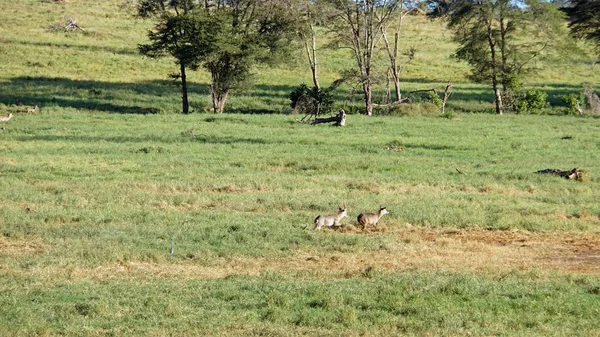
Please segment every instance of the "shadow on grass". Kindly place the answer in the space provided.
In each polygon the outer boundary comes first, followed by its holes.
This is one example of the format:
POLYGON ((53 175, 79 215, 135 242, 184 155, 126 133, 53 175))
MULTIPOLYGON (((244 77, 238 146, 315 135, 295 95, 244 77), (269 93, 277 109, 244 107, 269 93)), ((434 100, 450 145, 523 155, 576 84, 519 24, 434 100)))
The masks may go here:
MULTIPOLYGON (((160 80, 131 83, 125 83, 85 80, 76 80, 59 77, 33 77, 28 76, 12 78, 9 82, 0 82, 0 102, 9 105, 19 104, 32 105, 36 104, 42 107, 59 107, 101 111, 110 113, 133 114, 154 114, 166 111, 171 111, 180 108, 179 100, 180 95, 178 86, 172 81, 160 80)), ((191 95, 208 95, 207 85, 191 83, 189 91, 191 95)))
POLYGON ((115 54, 126 55, 139 55, 138 51, 134 48, 120 48, 107 46, 103 46, 81 45, 70 43, 44 42, 22 41, 7 40, 2 41, 6 44, 10 44, 29 45, 39 47, 61 48, 64 49, 85 51, 96 52, 106 52, 115 54))
POLYGON ((255 144, 262 145, 272 143, 262 138, 244 138, 227 136, 223 137, 212 135, 196 135, 189 137, 145 135, 139 136, 109 136, 105 137, 99 136, 73 135, 41 135, 19 136, 14 139, 24 142, 28 141, 67 142, 71 143, 76 142, 91 144, 100 142, 117 143, 157 143, 166 144, 181 143, 186 141, 210 144, 223 144, 227 145, 242 144, 255 144))
MULTIPOLYGON (((37 104, 42 107, 58 107, 100 111, 111 113, 132 114, 151 114, 181 111, 179 84, 168 80, 157 80, 132 83, 124 83, 88 80, 76 80, 60 77, 14 77, 7 82, 0 82, 0 102, 9 106, 21 103, 27 105, 37 104)), ((297 87, 293 85, 267 85, 261 84, 240 92, 234 92, 233 97, 239 97, 235 104, 226 104, 226 112, 249 114, 275 114, 281 112, 281 106, 289 102, 289 93, 297 87)), ((472 105, 472 109, 480 109, 480 103, 493 102, 493 96, 489 87, 473 85, 469 83, 456 83, 454 92, 449 101, 451 105, 472 105)), ((333 92, 334 98, 339 106, 363 106, 362 92, 347 84, 333 92)), ((202 111, 209 106, 209 84, 190 82, 189 87, 190 104, 197 110, 202 111)), ((582 92, 582 88, 576 85, 550 84, 539 87, 548 93, 550 103, 555 106, 563 104, 559 96, 582 92)), ((425 89, 433 88, 443 91, 444 83, 417 79, 408 79, 405 81, 424 84, 425 89)), ((375 90, 374 95, 376 100, 385 96, 384 90, 375 90)), ((420 100, 428 100, 422 94, 420 100)))

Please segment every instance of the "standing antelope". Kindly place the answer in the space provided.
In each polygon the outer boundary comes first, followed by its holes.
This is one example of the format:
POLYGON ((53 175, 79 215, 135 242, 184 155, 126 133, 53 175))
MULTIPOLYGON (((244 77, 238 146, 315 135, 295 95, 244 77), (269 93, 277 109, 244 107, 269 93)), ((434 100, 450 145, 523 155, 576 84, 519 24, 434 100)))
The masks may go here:
POLYGON ((330 227, 334 226, 339 226, 342 218, 347 216, 347 208, 344 203, 344 206, 339 208, 338 212, 336 214, 324 215, 320 215, 315 218, 314 222, 315 226, 313 230, 320 230, 324 226, 330 227))
POLYGON ((373 225, 376 227, 379 220, 382 216, 389 213, 386 208, 387 207, 380 207, 379 211, 376 213, 361 213, 357 218, 358 223, 361 225, 363 230, 365 230, 367 225, 373 225))

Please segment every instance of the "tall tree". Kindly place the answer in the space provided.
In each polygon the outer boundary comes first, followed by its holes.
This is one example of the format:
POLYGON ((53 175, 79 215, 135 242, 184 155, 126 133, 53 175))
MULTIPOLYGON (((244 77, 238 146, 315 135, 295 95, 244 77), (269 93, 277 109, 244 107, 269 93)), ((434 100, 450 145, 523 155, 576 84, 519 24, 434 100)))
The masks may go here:
POLYGON ((182 112, 185 114, 189 113, 188 87, 186 69, 197 69, 199 65, 197 57, 202 51, 194 49, 192 41, 198 27, 189 14, 194 7, 193 1, 177 0, 170 1, 158 0, 144 0, 137 3, 137 15, 142 18, 149 18, 153 17, 158 20, 154 30, 147 33, 150 40, 149 44, 138 45, 140 53, 149 57, 156 58, 168 55, 174 58, 179 66, 180 73, 172 76, 181 80, 182 104, 182 112))
POLYGON ((578 37, 587 39, 595 43, 600 52, 600 1, 596 0, 571 0, 570 5, 566 9, 570 20, 569 24, 572 34, 578 37))
POLYGON ((490 83, 494 92, 496 113, 501 115, 504 109, 502 98, 504 93, 511 89, 516 80, 525 73, 530 62, 559 44, 564 37, 564 17, 556 5, 538 0, 517 1, 511 0, 434 0, 435 9, 433 14, 444 16, 448 19, 448 27, 453 30, 455 40, 459 45, 456 54, 458 58, 467 62, 471 67, 471 80, 490 83))
POLYGON ((302 0, 301 4, 298 7, 298 15, 304 19, 302 25, 299 30, 301 39, 304 45, 304 50, 305 50, 311 71, 313 85, 316 90, 320 90, 320 84, 318 78, 318 69, 317 52, 316 35, 315 24, 317 12, 316 6, 309 0, 302 0))
MULTIPOLYGON (((223 112, 226 100, 233 89, 248 79, 253 65, 259 62, 267 62, 274 59, 289 46, 288 41, 294 37, 297 18, 287 13, 292 0, 220 0, 216 1, 180 0, 140 0, 138 4, 138 14, 142 17, 152 17, 158 20, 155 30, 149 33, 150 44, 141 46, 140 50, 150 56, 161 56, 166 53, 174 57, 181 66, 182 89, 185 89, 185 66, 195 69, 201 66, 207 70, 211 77, 210 91, 213 111, 217 113, 223 112), (177 25, 169 25, 171 21, 177 22, 177 25)), ((187 101, 186 93, 183 101, 187 101)))
POLYGON ((389 72, 391 75, 394 85, 394 92, 395 102, 402 102, 402 97, 400 87, 400 74, 403 67, 405 65, 413 59, 415 55, 416 49, 412 47, 407 50, 404 54, 407 58, 404 65, 399 58, 400 38, 402 31, 402 27, 404 19, 409 13, 406 7, 410 2, 406 0, 401 0, 399 3, 399 11, 395 14, 396 20, 390 20, 390 24, 381 27, 381 31, 387 53, 390 63, 389 72), (391 30, 393 34, 393 39, 391 43, 388 37, 388 30, 391 30))
POLYGON ((373 111, 372 92, 374 74, 373 63, 377 46, 382 36, 382 28, 392 19, 394 14, 399 7, 401 0, 325 0, 331 6, 332 12, 333 24, 330 28, 336 37, 336 42, 340 45, 351 49, 356 62, 356 69, 364 96, 366 114, 371 116, 373 111))

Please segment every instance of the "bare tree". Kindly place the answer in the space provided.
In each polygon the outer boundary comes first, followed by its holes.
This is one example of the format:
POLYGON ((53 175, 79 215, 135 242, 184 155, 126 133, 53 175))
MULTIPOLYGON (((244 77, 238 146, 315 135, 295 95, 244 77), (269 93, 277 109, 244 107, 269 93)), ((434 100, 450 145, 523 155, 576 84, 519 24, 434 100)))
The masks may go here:
POLYGON ((318 66, 316 50, 317 50, 316 43, 315 18, 314 17, 314 6, 310 0, 304 0, 304 2, 301 6, 304 8, 301 10, 306 22, 305 24, 307 29, 300 31, 301 38, 304 44, 304 46, 307 56, 312 76, 313 84, 315 88, 320 89, 320 86, 318 78, 318 66))
POLYGON ((389 24, 385 26, 381 25, 381 31, 388 57, 390 61, 390 65, 388 73, 390 73, 394 84, 394 94, 395 100, 394 102, 399 103, 402 101, 402 97, 400 87, 400 74, 404 66, 414 59, 416 49, 412 47, 407 50, 404 54, 407 58, 406 62, 400 65, 399 54, 399 42, 402 31, 402 26, 405 16, 410 13, 405 7, 405 1, 399 1, 399 10, 396 15, 397 21, 390 20, 389 24), (389 42, 388 32, 391 28, 393 31, 393 44, 389 42))
POLYGON ((385 27, 401 4, 401 0, 326 0, 332 10, 333 24, 331 28, 336 38, 334 42, 339 45, 351 49, 356 62, 356 74, 362 87, 364 97, 366 114, 371 116, 373 111, 372 90, 374 72, 373 65, 377 44, 381 39, 385 27))

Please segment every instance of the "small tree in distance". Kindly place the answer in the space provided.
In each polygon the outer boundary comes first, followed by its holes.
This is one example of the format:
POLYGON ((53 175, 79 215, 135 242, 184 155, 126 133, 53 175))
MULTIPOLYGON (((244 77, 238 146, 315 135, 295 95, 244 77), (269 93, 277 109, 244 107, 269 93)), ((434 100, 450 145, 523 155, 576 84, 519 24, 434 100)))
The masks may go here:
POLYGON ((259 62, 267 62, 275 59, 290 46, 289 40, 294 38, 297 19, 287 12, 294 0, 285 1, 269 0, 231 0, 209 1, 181 0, 139 0, 137 7, 139 16, 145 18, 154 18, 157 22, 154 31, 149 32, 150 44, 139 46, 142 54, 152 57, 159 57, 167 54, 175 58, 180 67, 180 76, 182 84, 183 111, 187 114, 189 107, 187 100, 186 68, 196 69, 201 66, 209 72, 211 79, 210 87, 212 107, 215 113, 221 113, 232 90, 248 79, 253 65, 259 62))
POLYGON ((202 51, 194 49, 193 40, 196 28, 195 22, 190 17, 189 13, 193 8, 193 4, 183 1, 144 0, 137 3, 137 16, 143 18, 157 17, 157 22, 154 31, 147 32, 150 40, 150 44, 143 44, 138 46, 139 52, 143 55, 154 58, 162 57, 168 55, 174 58, 180 69, 180 73, 172 76, 181 80, 182 104, 182 111, 185 115, 189 113, 189 106, 187 82, 187 68, 195 70, 199 67, 197 55, 202 51))
POLYGON ((586 39, 596 44, 597 51, 600 53, 600 1, 596 0, 570 0, 570 6, 566 7, 570 22, 569 24, 572 34, 578 37, 586 39))
POLYGON ((532 61, 552 49, 558 48, 559 44, 565 43, 566 37, 563 15, 554 4, 536 0, 517 1, 509 0, 432 0, 433 14, 447 18, 449 27, 454 33, 454 39, 459 45, 456 54, 458 59, 466 61, 471 67, 471 79, 477 82, 490 83, 494 93, 496 114, 502 114, 504 110, 502 97, 516 86, 532 61))
POLYGON ((323 0, 324 3, 328 4, 331 12, 332 22, 329 28, 335 37, 333 43, 344 48, 349 48, 352 52, 356 63, 355 74, 361 85, 364 96, 366 114, 371 116, 373 111, 372 91, 374 75, 373 64, 376 52, 376 48, 382 37, 382 30, 393 18, 401 4, 402 0, 323 0))

